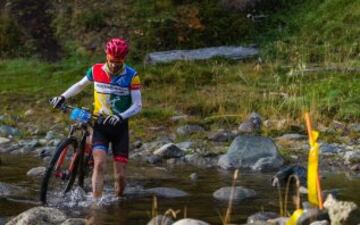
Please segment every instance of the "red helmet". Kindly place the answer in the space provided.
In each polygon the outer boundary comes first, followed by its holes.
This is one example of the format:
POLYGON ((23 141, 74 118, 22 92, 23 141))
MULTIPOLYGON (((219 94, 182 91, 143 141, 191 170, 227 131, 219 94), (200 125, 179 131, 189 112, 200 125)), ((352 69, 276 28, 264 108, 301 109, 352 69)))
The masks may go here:
POLYGON ((106 54, 116 59, 124 59, 127 55, 129 50, 128 47, 127 41, 123 39, 119 38, 111 38, 106 44, 105 50, 106 54))

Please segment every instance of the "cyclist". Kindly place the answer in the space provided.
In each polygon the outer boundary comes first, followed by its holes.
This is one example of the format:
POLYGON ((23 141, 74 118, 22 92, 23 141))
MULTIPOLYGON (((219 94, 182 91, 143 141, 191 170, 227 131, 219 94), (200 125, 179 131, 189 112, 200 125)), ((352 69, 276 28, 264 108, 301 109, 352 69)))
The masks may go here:
POLYGON ((111 142, 114 164, 114 183, 115 191, 117 196, 122 196, 126 184, 125 177, 125 171, 128 160, 129 140, 128 119, 141 111, 142 105, 140 87, 140 81, 136 71, 124 62, 129 50, 127 41, 121 38, 112 38, 106 44, 105 48, 106 58, 106 62, 93 65, 82 79, 73 85, 62 94, 51 99, 51 104, 56 108, 60 107, 67 99, 77 94, 92 82, 94 85, 94 114, 102 115, 103 120, 99 120, 95 123, 92 140, 92 148, 94 160, 94 169, 92 177, 92 194, 95 200, 102 196, 106 156, 109 149, 109 145, 111 142))

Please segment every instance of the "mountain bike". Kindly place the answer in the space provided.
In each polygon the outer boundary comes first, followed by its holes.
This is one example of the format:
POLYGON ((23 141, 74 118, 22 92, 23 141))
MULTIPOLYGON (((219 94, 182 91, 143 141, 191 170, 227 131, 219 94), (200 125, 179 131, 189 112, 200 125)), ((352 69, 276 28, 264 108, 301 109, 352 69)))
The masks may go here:
POLYGON ((85 108, 79 108, 63 104, 60 108, 61 111, 66 112, 70 112, 70 119, 75 122, 70 127, 68 136, 61 141, 56 148, 48 165, 42 180, 40 192, 40 201, 44 204, 46 204, 50 194, 57 195, 63 195, 71 190, 77 177, 78 179, 78 183, 81 188, 84 184, 84 178, 91 173, 93 166, 93 160, 91 148, 89 144, 87 144, 87 140, 90 136, 90 130, 93 126, 94 119, 101 119, 97 116, 92 114, 85 108))

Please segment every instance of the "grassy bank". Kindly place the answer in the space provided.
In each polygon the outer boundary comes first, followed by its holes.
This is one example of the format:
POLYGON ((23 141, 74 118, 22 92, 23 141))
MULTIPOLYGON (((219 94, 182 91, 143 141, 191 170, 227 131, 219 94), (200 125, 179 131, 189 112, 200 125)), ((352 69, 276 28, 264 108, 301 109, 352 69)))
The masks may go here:
MULTIPOLYGON (((147 132, 150 126, 165 126, 169 129, 173 129, 176 124, 168 119, 172 116, 185 113, 193 117, 190 122, 202 124, 211 129, 219 127, 234 128, 253 111, 260 113, 264 119, 287 119, 301 125, 303 112, 310 110, 315 120, 326 125, 334 119, 348 122, 357 121, 360 115, 358 108, 360 104, 360 76, 346 72, 317 72, 308 73, 295 68, 284 68, 271 64, 259 65, 256 61, 240 62, 215 59, 210 61, 186 62, 177 62, 165 65, 150 66, 133 65, 138 69, 142 79, 144 108, 141 114, 133 121, 136 125, 138 135, 150 138, 154 135, 147 132)), ((88 66, 95 62, 90 59, 79 61, 70 60, 55 64, 47 64, 36 61, 19 59, 15 60, 0 61, 0 75, 2 79, 0 83, 1 95, 0 103, 1 107, 0 114, 18 115, 20 122, 32 121, 36 124, 42 124, 43 129, 47 129, 50 123, 59 122, 65 119, 63 114, 52 112, 47 102, 50 97, 60 94, 73 83, 81 79, 88 66), (26 111, 31 108, 35 111, 29 116, 24 116, 26 111)), ((73 104, 91 106, 92 88, 88 87, 85 91, 69 102, 73 104)))

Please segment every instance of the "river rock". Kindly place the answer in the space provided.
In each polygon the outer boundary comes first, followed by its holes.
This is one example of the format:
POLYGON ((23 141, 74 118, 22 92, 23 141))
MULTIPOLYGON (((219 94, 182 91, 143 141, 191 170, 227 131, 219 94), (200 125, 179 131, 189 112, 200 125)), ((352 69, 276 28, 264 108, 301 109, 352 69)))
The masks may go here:
POLYGON ((252 133, 259 132, 260 130, 262 121, 260 116, 258 113, 254 112, 252 112, 249 117, 245 122, 241 123, 238 129, 240 133, 252 133))
POLYGON ((62 223, 59 225, 83 225, 87 224, 87 220, 80 218, 70 218, 66 220, 62 223))
POLYGON ((176 146, 184 151, 190 150, 193 146, 194 145, 192 141, 186 141, 184 142, 176 143, 176 146))
POLYGON ((303 140, 307 139, 307 136, 302 134, 294 133, 288 133, 276 138, 277 140, 282 141, 292 141, 303 140))
POLYGON ((359 222, 360 217, 358 209, 358 207, 355 203, 346 201, 340 201, 336 200, 330 193, 324 203, 324 206, 328 211, 332 225, 351 224, 357 224, 354 222, 359 222))
POLYGON ((20 194, 24 192, 24 189, 20 187, 14 185, 1 182, 0 183, 0 197, 5 197, 7 196, 20 194))
POLYGON ((11 142, 10 141, 10 139, 2 137, 0 137, 0 145, 3 144, 11 142))
POLYGON ((173 225, 211 225, 207 223, 206 222, 194 219, 188 218, 184 219, 179 220, 172 224, 173 225))
POLYGON ((198 125, 183 125, 185 126, 178 127, 176 131, 177 133, 177 134, 185 136, 193 134, 193 133, 204 132, 204 128, 198 125))
POLYGON ((20 134, 20 131, 16 128, 9 126, 5 125, 1 125, 3 126, 0 126, 0 136, 6 137, 11 136, 16 136, 20 134))
POLYGON ((45 174, 46 168, 42 166, 40 167, 36 167, 29 170, 26 174, 28 176, 37 177, 41 177, 45 174))
POLYGON ((166 63, 171 62, 177 60, 188 60, 209 59, 215 57, 221 57, 233 59, 241 59, 253 57, 259 54, 257 48, 247 48, 236 46, 221 46, 215 47, 203 48, 191 50, 175 50, 149 53, 145 58, 145 62, 149 64, 166 63))
POLYGON ((320 153, 327 154, 336 154, 344 151, 345 150, 338 145, 334 144, 332 144, 322 143, 320 146, 320 153))
POLYGON ((280 217, 273 219, 269 219, 268 222, 273 225, 286 225, 289 219, 289 217, 280 217))
POLYGON ((55 224, 59 224, 66 220, 66 217, 64 213, 59 210, 54 208, 42 207, 36 207, 28 210, 22 213, 9 221, 6 225, 44 225, 55 224))
POLYGON ((200 155, 196 153, 194 154, 190 154, 185 156, 185 162, 186 162, 194 166, 202 168, 209 168, 214 167, 216 166, 218 161, 218 157, 205 157, 200 155))
POLYGON ((233 140, 235 138, 236 134, 232 133, 232 132, 220 130, 220 131, 215 132, 208 135, 208 139, 215 142, 225 142, 233 140))
POLYGON ((269 219, 273 219, 278 217, 280 216, 276 213, 272 212, 257 212, 259 213, 252 214, 252 215, 248 217, 247 222, 247 223, 252 224, 258 221, 267 221, 269 219))
POLYGON ((344 156, 345 164, 351 164, 360 163, 360 151, 349 151, 347 152, 346 152, 344 156))
POLYGON ((154 194, 159 197, 169 198, 173 198, 182 197, 188 196, 188 193, 185 192, 175 188, 163 187, 159 187, 155 188, 145 189, 146 193, 150 194, 154 194))
MULTIPOLYGON (((254 190, 245 188, 241 186, 237 186, 234 188, 233 199, 235 201, 240 201, 244 199, 251 198, 256 196, 256 192, 254 190)), ((231 195, 232 187, 223 187, 217 190, 213 193, 213 197, 218 200, 224 201, 228 201, 230 199, 231 195)))
POLYGON ((273 187, 275 187, 278 185, 281 187, 285 187, 291 175, 292 176, 296 176, 299 178, 300 184, 301 186, 306 187, 307 185, 307 170, 305 167, 297 165, 290 165, 292 166, 288 166, 280 170, 272 177, 271 182, 273 187))
POLYGON ((323 221, 316 221, 311 223, 310 225, 330 225, 329 221, 325 220, 321 220, 323 221))
POLYGON ((159 215, 155 217, 151 219, 152 220, 148 222, 147 225, 172 225, 174 223, 173 219, 167 216, 159 215))
POLYGON ((360 124, 352 124, 351 123, 350 128, 351 131, 360 133, 360 124))
POLYGON ((304 211, 299 218, 297 224, 302 225, 306 225, 316 221, 329 220, 329 216, 326 210, 321 210, 317 208, 311 208, 304 210, 304 211))
POLYGON ((153 152, 154 155, 158 155, 162 157, 163 158, 177 158, 181 157, 185 155, 185 152, 177 147, 176 145, 172 143, 169 143, 162 146, 162 147, 158 149, 153 152))
POLYGON ((219 159, 218 166, 224 169, 246 168, 251 169, 261 169, 262 163, 264 168, 273 170, 278 168, 283 165, 283 160, 279 154, 275 145, 273 141, 269 138, 257 136, 238 136, 232 143, 228 150, 226 154, 222 155, 219 159))

